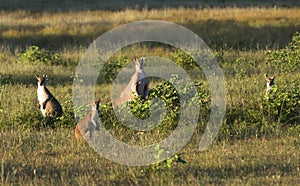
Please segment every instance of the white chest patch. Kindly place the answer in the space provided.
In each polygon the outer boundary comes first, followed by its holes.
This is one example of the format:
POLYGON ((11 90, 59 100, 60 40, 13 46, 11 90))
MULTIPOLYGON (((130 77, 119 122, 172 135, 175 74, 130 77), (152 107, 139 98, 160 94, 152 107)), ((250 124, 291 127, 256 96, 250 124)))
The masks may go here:
POLYGON ((45 90, 41 87, 39 87, 37 91, 39 103, 41 104, 46 101, 48 97, 45 92, 45 90))
POLYGON ((268 84, 270 83, 265 84, 267 85, 267 91, 270 91, 272 88, 273 87, 268 84))
POLYGON ((43 109, 42 105, 48 98, 47 93, 46 95, 45 91, 43 87, 38 87, 37 91, 38 99, 38 100, 42 114, 45 116, 45 109, 43 109))

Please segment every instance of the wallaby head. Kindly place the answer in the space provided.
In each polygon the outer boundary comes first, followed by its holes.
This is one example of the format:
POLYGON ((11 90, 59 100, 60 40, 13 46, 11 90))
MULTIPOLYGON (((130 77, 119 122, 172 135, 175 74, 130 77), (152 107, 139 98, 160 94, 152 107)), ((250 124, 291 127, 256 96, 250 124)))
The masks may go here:
POLYGON ((96 102, 92 100, 90 102, 92 106, 92 110, 98 110, 99 108, 100 99, 99 98, 96 102))
POLYGON ((145 57, 141 57, 140 59, 134 58, 136 59, 133 59, 134 64, 135 62, 135 67, 136 71, 143 71, 144 69, 144 65, 145 57))
POLYGON ((35 76, 38 81, 38 86, 46 86, 46 82, 47 76, 45 73, 42 77, 40 77, 36 75, 35 76))
POLYGON ((268 93, 272 88, 272 86, 274 86, 275 81, 274 83, 275 77, 276 76, 270 77, 266 74, 265 73, 265 78, 267 82, 266 85, 267 87, 266 92, 268 93))

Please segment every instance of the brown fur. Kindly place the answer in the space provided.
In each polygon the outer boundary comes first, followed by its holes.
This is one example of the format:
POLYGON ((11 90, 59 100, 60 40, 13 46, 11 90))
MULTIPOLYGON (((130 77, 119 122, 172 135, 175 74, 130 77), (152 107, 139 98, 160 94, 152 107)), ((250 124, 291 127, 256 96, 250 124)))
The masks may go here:
POLYGON ((98 120, 98 112, 100 100, 99 100, 95 102, 91 101, 92 109, 87 113, 85 117, 80 120, 77 125, 74 132, 75 138, 78 140, 83 138, 84 136, 86 140, 90 140, 93 136, 93 135, 95 129, 98 129, 99 125, 98 120))
POLYGON ((146 100, 148 98, 149 94, 149 85, 146 73, 144 71, 144 63, 143 65, 145 58, 143 57, 139 59, 133 59, 133 61, 135 64, 135 68, 136 70, 134 74, 132 75, 130 80, 128 84, 125 88, 121 93, 119 98, 118 98, 112 102, 113 107, 122 105, 124 102, 131 101, 133 100, 135 96, 139 96, 144 100, 146 100))

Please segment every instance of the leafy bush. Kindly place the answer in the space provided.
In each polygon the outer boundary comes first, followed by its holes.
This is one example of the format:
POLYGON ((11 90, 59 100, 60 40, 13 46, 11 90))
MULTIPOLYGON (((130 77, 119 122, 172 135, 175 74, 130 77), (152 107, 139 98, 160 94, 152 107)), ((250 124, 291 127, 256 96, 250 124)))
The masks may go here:
MULTIPOLYGON (((154 88, 150 89, 149 98, 148 100, 144 101, 143 101, 138 97, 133 100, 134 101, 129 102, 129 105, 133 114, 137 117, 141 119, 144 119, 149 117, 151 113, 149 108, 151 99, 160 98, 165 102, 165 105, 167 109, 166 117, 162 120, 162 124, 157 127, 164 132, 175 128, 177 123, 176 121, 178 114, 177 112, 180 107, 179 97, 178 93, 172 84, 176 79, 176 76, 168 81, 164 81, 157 84, 154 88)), ((156 105, 151 105, 155 108, 155 112, 160 112, 162 108, 155 104, 156 105)))
MULTIPOLYGON (((140 98, 137 98, 133 101, 129 103, 131 110, 135 116, 142 119, 150 116, 149 106, 151 99, 160 98, 164 101, 167 111, 165 118, 162 121, 162 125, 158 125, 159 129, 164 132, 174 129, 177 125, 178 120, 180 115, 179 111, 181 106, 186 103, 180 100, 178 92, 173 85, 178 80, 178 76, 174 75, 171 79, 159 83, 154 87, 150 91, 149 99, 143 102, 140 98)), ((196 84, 197 90, 196 100, 191 100, 191 102, 197 102, 200 106, 200 111, 199 120, 203 121, 207 121, 209 113, 210 103, 210 96, 208 92, 209 91, 204 88, 203 84, 196 84)), ((190 92, 189 88, 192 82, 186 82, 182 88, 182 97, 189 97, 190 92)), ((152 105, 155 110, 159 112, 162 108, 156 105, 152 105)))
POLYGON ((121 56, 116 58, 108 60, 103 66, 100 73, 98 80, 102 83, 110 83, 114 80, 118 73, 119 69, 123 68, 122 67, 130 62, 128 58, 123 56, 121 56))
MULTIPOLYGON (((166 171, 169 169, 170 169, 176 165, 176 164, 181 163, 183 164, 188 163, 183 159, 181 158, 181 154, 175 154, 174 156, 170 157, 170 158, 160 162, 155 163, 150 166, 147 167, 143 169, 142 170, 141 172, 147 175, 153 172, 156 174, 161 174, 161 172, 166 171)), ((160 155, 161 154, 156 155, 159 157, 160 155)))
POLYGON ((192 57, 183 51, 182 50, 178 50, 178 51, 172 53, 172 56, 175 62, 182 67, 188 70, 191 69, 193 69, 196 65, 196 63, 193 57, 192 57))
POLYGON ((292 72, 300 68, 300 33, 296 32, 292 38, 292 40, 288 45, 288 46, 281 50, 274 51, 268 50, 266 53, 267 57, 265 59, 266 62, 271 64, 274 68, 283 73, 287 73, 292 72))
MULTIPOLYGON (((288 82, 279 82, 280 87, 274 86, 273 88, 269 93, 269 94, 264 96, 262 100, 263 100, 264 115, 268 120, 275 121, 279 124, 280 123, 287 123, 292 122, 299 121, 300 99, 299 82, 288 80, 288 82)), ((276 51, 267 51, 265 60, 281 73, 289 73, 294 72, 300 68, 300 33, 296 32, 292 38, 292 41, 284 49, 276 51)))
POLYGON ((62 59, 58 53, 54 53, 50 51, 43 49, 41 49, 37 46, 32 46, 28 48, 27 48, 24 53, 20 53, 19 52, 17 61, 20 63, 38 64, 39 64, 56 65, 62 64, 62 59))
MULTIPOLYGON (((156 112, 166 112, 165 118, 162 118, 161 123, 156 128, 162 133, 167 133, 174 129, 177 125, 178 120, 180 115, 179 110, 182 104, 188 104, 180 101, 178 92, 173 85, 175 81, 178 81, 178 77, 176 75, 167 81, 160 82, 156 84, 156 86, 150 89, 150 94, 148 100, 144 101, 138 96, 132 101, 128 103, 130 109, 134 116, 140 119, 145 119, 151 116, 150 109, 150 103, 152 108, 156 112), (165 104, 166 111, 159 103, 158 105, 157 102, 151 103, 151 99, 152 100, 158 98, 162 99, 165 104)), ((101 104, 99 115, 100 119, 107 129, 111 129, 113 127, 116 131, 120 130, 121 126, 112 109, 110 102, 106 104, 101 104)), ((198 84, 197 87, 198 91, 196 100, 191 100, 192 102, 195 101, 200 104, 200 116, 199 120, 206 121, 208 118, 210 103, 209 105, 210 97, 208 91, 202 85, 204 84, 198 84)), ((183 94, 188 94, 191 92, 183 87, 183 94)), ((188 87, 191 85, 187 82, 184 86, 188 87)), ((180 96, 186 96, 182 95, 180 96)))
POLYGON ((264 117, 265 117, 269 120, 274 121, 278 123, 284 123, 296 121, 299 119, 300 105, 300 91, 298 86, 297 88, 297 83, 290 83, 289 86, 293 86, 294 84, 294 87, 289 89, 288 91, 287 84, 283 84, 283 85, 279 87, 275 86, 272 88, 268 95, 265 95, 262 100, 264 111, 264 117))

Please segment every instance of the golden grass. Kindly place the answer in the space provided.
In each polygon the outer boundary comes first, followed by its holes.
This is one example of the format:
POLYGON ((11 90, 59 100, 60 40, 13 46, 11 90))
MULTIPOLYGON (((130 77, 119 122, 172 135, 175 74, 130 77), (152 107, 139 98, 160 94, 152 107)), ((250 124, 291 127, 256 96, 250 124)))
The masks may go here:
POLYGON ((89 33, 95 29, 99 30, 102 32, 122 24, 134 21, 148 19, 169 21, 180 24, 185 24, 191 22, 201 22, 210 20, 225 21, 235 21, 241 23, 245 23, 253 27, 260 27, 266 25, 271 25, 273 26, 285 24, 300 24, 300 8, 252 8, 216 8, 208 9, 180 8, 176 9, 172 8, 168 8, 161 10, 149 10, 145 9, 141 10, 128 9, 121 11, 114 12, 106 11, 91 11, 69 12, 53 12, 33 13, 26 11, 12 11, 14 12, 4 11, 0 11, 0 24, 4 26, 0 30, 2 37, 20 37, 37 34, 48 35, 59 35, 63 34, 76 35, 89 33))
MULTIPOLYGON (((48 88, 67 109, 71 110, 72 76, 75 70, 76 64, 80 59, 84 51, 84 45, 76 46, 63 40, 52 39, 60 47, 58 51, 64 59, 77 61, 68 66, 58 66, 36 65, 14 63, 22 48, 11 45, 0 44, 0 80, 1 85, 0 94, 0 123, 4 126, 0 133, 0 148, 1 178, 2 184, 73 185, 110 185, 129 184, 144 185, 203 185, 207 184, 224 185, 268 185, 272 184, 295 185, 299 183, 299 127, 291 130, 291 132, 281 131, 280 126, 273 130, 269 129, 256 129, 263 136, 259 138, 252 136, 251 130, 255 124, 250 121, 238 120, 244 116, 238 116, 234 121, 239 126, 246 125, 242 122, 249 122, 249 132, 243 133, 244 128, 238 126, 235 136, 244 135, 247 140, 233 140, 221 139, 217 141, 204 152, 196 151, 202 134, 200 130, 196 131, 190 143, 180 151, 182 158, 188 162, 186 164, 174 163, 171 168, 135 167, 122 166, 105 159, 95 152, 84 143, 80 144, 74 140, 73 128, 39 131, 34 129, 22 131, 22 126, 31 126, 32 122, 39 123, 44 122, 39 119, 39 110, 35 107, 36 99, 36 81, 33 74, 48 73, 49 79, 48 88), (6 126, 16 125, 20 130, 6 130, 6 126), (265 131, 272 133, 264 135, 265 131)), ((234 29, 239 27, 228 28, 227 21, 232 21, 249 26, 243 27, 239 33, 244 34, 249 27, 257 27, 272 26, 270 30, 275 27, 289 25, 300 25, 300 8, 225 8, 205 9, 201 10, 184 8, 174 9, 168 8, 163 10, 140 10, 128 9, 116 12, 102 11, 56 12, 33 13, 26 11, 0 11, 0 39, 15 40, 16 45, 25 38, 30 37, 26 42, 37 35, 46 39, 50 35, 68 35, 73 36, 84 35, 83 39, 95 36, 121 24, 133 21, 147 19, 154 19, 170 21, 197 29, 204 27, 211 34, 210 25, 202 25, 198 23, 214 20, 219 21, 228 32, 221 33, 230 41, 244 35, 237 35, 235 38, 229 37, 225 33, 236 35, 234 29)), ((274 73, 272 69, 268 69, 264 62, 264 51, 254 49, 249 51, 229 50, 224 50, 224 60, 221 64, 225 72, 229 97, 228 107, 243 104, 240 108, 252 110, 252 103, 260 99, 260 95, 265 89, 265 81, 263 77, 263 72, 274 73), (245 73, 245 77, 236 75, 240 72, 245 73), (250 62, 256 65, 250 66, 250 62)), ((121 50, 116 55, 124 55, 130 58, 145 55, 156 55, 170 58, 170 51, 164 48, 144 48, 140 46, 134 46, 121 50)), ((96 91, 107 95, 111 92, 108 85, 96 87, 96 91)), ((283 79, 299 79, 300 74, 296 72, 298 74, 278 77, 278 86, 283 79)), ((262 34, 261 38, 265 36, 265 30, 261 30, 255 34, 262 34)), ((220 29, 217 24, 211 29, 220 29)), ((68 121, 71 127, 76 123, 68 121)), ((235 112, 244 115, 245 111, 235 112)), ((226 124, 235 126, 227 120, 226 124)))
POLYGON ((0 158, 2 165, 1 176, 2 180, 2 184, 19 184, 26 185, 30 184, 47 185, 69 185, 73 184, 84 185, 98 185, 99 183, 105 185, 129 185, 133 184, 142 185, 204 185, 208 184, 219 185, 268 185, 272 184, 277 185, 294 185, 298 184, 299 164, 298 165, 299 152, 296 148, 300 145, 296 140, 298 136, 289 136, 277 138, 269 138, 247 140, 243 140, 232 143, 214 143, 207 151, 201 152, 197 151, 197 145, 190 148, 186 148, 181 151, 183 159, 188 162, 185 164, 174 162, 171 168, 165 168, 162 166, 157 170, 152 167, 144 166, 132 167, 119 165, 104 158, 92 150, 85 142, 81 143, 74 141, 73 130, 65 129, 54 131, 48 131, 40 132, 32 131, 14 132, 12 131, 0 132, 1 151, 0 158))

